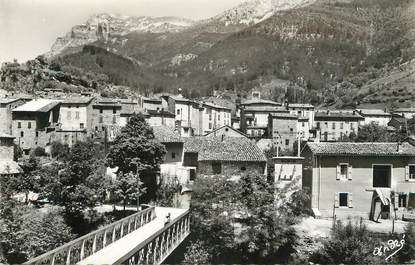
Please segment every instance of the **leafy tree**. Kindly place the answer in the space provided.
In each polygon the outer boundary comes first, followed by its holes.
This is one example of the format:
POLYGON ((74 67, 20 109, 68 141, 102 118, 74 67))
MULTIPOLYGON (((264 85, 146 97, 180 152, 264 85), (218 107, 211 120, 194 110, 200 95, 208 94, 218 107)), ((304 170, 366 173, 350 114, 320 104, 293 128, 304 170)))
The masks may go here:
POLYGON ((211 259, 211 255, 203 244, 202 242, 198 241, 194 242, 191 242, 189 246, 186 249, 186 251, 184 257, 184 263, 187 264, 196 264, 194 265, 201 264, 208 264, 211 259))
POLYGON ((371 124, 364 125, 359 128, 358 136, 354 136, 353 141, 360 142, 388 142, 390 139, 390 135, 386 127, 378 125, 379 124, 373 123, 369 123, 371 124))
POLYGON ((51 156, 59 160, 65 160, 67 157, 69 153, 69 146, 66 144, 61 143, 63 142, 57 141, 53 141, 51 145, 51 156))
POLYGON ((130 172, 125 174, 120 171, 112 186, 112 191, 115 197, 115 200, 119 200, 123 202, 123 210, 125 211, 126 206, 128 202, 135 201, 146 191, 146 188, 142 188, 143 182, 140 181, 138 176, 130 172))
POLYGON ((179 191, 180 187, 179 184, 172 180, 168 180, 167 181, 165 177, 162 177, 162 182, 161 180, 157 188, 156 195, 156 204, 160 206, 169 207, 177 207, 174 200, 179 191))
POLYGON ((166 152, 165 147, 154 139, 154 135, 150 126, 146 123, 143 114, 134 114, 130 119, 126 126, 122 129, 121 134, 117 136, 113 144, 110 148, 109 152, 106 158, 107 165, 113 168, 118 167, 120 171, 127 173, 132 172, 139 174, 142 181, 143 181, 149 192, 155 189, 155 183, 156 175, 159 170, 159 166, 163 159, 166 152))
POLYGON ((44 148, 42 147, 36 147, 33 151, 33 155, 38 157, 43 156, 47 156, 47 155, 44 148))

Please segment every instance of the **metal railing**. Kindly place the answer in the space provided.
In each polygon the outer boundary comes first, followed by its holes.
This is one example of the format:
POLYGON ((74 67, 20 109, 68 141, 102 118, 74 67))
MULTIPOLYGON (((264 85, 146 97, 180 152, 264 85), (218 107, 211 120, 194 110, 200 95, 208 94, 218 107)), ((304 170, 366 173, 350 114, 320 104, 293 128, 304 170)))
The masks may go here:
POLYGON ((50 265, 59 264, 75 264, 120 239, 126 235, 136 230, 145 224, 149 223, 156 218, 155 207, 153 206, 122 219, 88 234, 63 245, 53 250, 43 254, 24 263, 25 264, 52 264, 50 265))
POLYGON ((138 264, 136 265, 145 264, 147 265, 152 264, 161 264, 180 244, 190 233, 190 226, 191 222, 189 209, 188 210, 176 218, 174 222, 166 225, 128 253, 114 264, 138 264))

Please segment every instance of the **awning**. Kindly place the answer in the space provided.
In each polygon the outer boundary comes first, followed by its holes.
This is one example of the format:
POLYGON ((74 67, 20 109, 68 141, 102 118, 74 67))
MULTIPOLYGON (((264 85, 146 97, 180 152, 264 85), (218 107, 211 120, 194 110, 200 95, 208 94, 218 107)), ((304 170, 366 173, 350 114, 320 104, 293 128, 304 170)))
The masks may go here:
POLYGON ((390 200, 391 192, 390 188, 376 188, 375 191, 378 196, 380 199, 382 204, 385 205, 390 205, 391 203, 391 198, 390 200))

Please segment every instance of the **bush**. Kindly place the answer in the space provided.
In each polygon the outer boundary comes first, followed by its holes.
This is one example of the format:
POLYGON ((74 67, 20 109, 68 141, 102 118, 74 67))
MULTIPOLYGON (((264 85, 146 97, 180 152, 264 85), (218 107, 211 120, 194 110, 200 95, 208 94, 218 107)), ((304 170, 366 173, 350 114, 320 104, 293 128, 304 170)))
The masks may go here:
POLYGON ((33 151, 33 155, 38 157, 43 156, 47 156, 47 153, 46 153, 44 148, 40 147, 36 147, 33 151))

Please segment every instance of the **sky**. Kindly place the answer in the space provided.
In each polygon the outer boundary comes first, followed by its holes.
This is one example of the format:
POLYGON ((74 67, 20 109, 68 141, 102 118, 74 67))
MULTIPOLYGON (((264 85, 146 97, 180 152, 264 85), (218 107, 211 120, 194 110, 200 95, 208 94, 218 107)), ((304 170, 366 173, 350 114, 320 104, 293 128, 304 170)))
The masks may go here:
POLYGON ((24 62, 48 51, 57 37, 65 35, 73 26, 84 22, 92 15, 105 12, 119 14, 135 16, 177 16, 197 20, 211 17, 237 5, 245 0, 0 0, 0 62, 11 61, 15 58, 20 62, 24 62))

